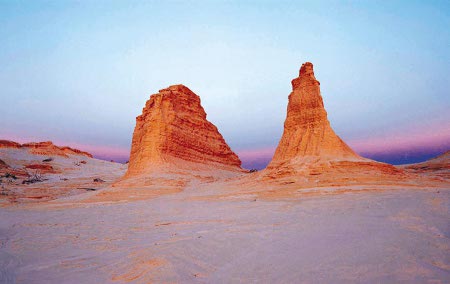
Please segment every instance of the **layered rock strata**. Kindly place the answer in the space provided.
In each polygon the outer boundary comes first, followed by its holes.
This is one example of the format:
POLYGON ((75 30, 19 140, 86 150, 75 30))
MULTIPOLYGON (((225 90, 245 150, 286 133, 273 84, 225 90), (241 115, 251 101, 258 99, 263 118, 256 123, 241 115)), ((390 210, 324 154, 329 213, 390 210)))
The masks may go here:
POLYGON ((289 96, 289 101, 287 109, 287 116, 284 125, 284 132, 275 153, 271 163, 272 165, 283 161, 290 160, 297 157, 313 157, 349 159, 361 159, 339 136, 337 136, 331 127, 327 117, 327 113, 325 109, 320 91, 320 83, 316 79, 314 75, 312 63, 306 62, 301 67, 299 77, 292 80, 292 86, 293 90, 289 96))
POLYGON ((69 155, 79 155, 88 157, 93 158, 92 154, 76 149, 66 146, 62 146, 62 147, 54 145, 51 141, 41 142, 33 142, 22 144, 15 142, 7 140, 0 140, 0 148, 6 148, 21 149, 19 148, 27 149, 30 154, 41 155, 47 155, 49 156, 54 155, 66 157, 69 155))
POLYGON ((320 84, 315 77, 312 63, 307 62, 302 65, 298 77, 292 80, 292 91, 290 95, 287 110, 287 115, 284 125, 284 132, 272 160, 264 172, 265 178, 274 179, 296 176, 301 177, 308 177, 328 183, 346 183, 346 181, 362 179, 371 180, 367 177, 376 173, 375 180, 380 176, 401 174, 403 172, 391 165, 373 161, 359 156, 334 132, 329 122, 320 91, 320 84))
POLYGON ((445 153, 436 157, 420 163, 399 166, 399 167, 411 172, 415 173, 431 175, 435 175, 450 180, 450 151, 446 151, 445 153))
POLYGON ((175 169, 194 169, 201 168, 211 170, 218 169, 239 170, 241 162, 236 154, 231 150, 218 130, 212 123, 207 120, 207 116, 200 102, 200 97, 183 85, 173 85, 152 95, 146 103, 141 115, 136 118, 136 124, 132 140, 131 151, 128 170, 126 176, 131 176, 164 168, 175 169))

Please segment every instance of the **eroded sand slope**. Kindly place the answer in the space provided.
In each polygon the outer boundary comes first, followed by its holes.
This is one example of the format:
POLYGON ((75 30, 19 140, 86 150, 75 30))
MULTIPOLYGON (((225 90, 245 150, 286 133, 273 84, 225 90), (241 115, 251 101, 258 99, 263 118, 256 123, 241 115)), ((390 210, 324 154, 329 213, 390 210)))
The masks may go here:
POLYGON ((0 147, 0 160, 4 162, 0 167, 0 206, 6 206, 13 205, 17 203, 40 202, 52 200, 69 196, 83 194, 89 191, 102 189, 112 184, 125 173, 127 166, 122 164, 100 160, 92 158, 90 154, 85 154, 73 148, 70 152, 62 152, 59 147, 56 151, 53 147, 35 148, 0 147), (38 177, 40 181, 27 183, 26 182, 38 177))

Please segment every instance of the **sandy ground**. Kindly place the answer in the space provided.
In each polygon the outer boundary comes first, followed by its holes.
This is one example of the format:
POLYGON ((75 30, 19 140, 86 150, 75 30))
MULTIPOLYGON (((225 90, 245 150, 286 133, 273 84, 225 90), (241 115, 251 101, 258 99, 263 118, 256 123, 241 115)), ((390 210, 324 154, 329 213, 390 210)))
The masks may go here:
POLYGON ((79 202, 75 196, 37 206, 28 204, 0 208, 0 283, 250 283, 345 283, 352 282, 375 283, 450 283, 450 190, 446 188, 378 190, 321 195, 298 196, 287 199, 262 199, 254 195, 223 198, 204 198, 214 190, 192 183, 181 192, 133 202, 99 203, 79 202))
MULTIPOLYGON (((350 183, 346 186, 320 184, 301 177, 288 182, 266 183, 257 178, 261 173, 176 171, 158 172, 143 177, 120 179, 126 170, 125 165, 77 156, 56 157, 50 162, 55 172, 45 174, 46 181, 22 186, 20 179, 3 185, 0 201, 0 283, 362 283, 450 283, 450 184, 446 173, 437 175, 432 171, 418 175, 414 172, 404 176, 401 182, 390 184, 391 180, 382 180, 371 185, 350 183), (93 178, 101 178, 105 182, 95 183, 93 178), (95 187, 96 191, 82 189, 95 187)), ((16 169, 31 163, 41 163, 45 156, 30 155, 20 150, 1 150, 0 158, 16 169)))
POLYGON ((27 149, 20 149, 0 148, 0 159, 10 167, 6 169, 0 169, 0 177, 6 173, 16 173, 17 179, 0 178, 0 207, 4 206, 8 206, 12 203, 31 203, 47 201, 69 196, 84 194, 93 189, 98 190, 108 187, 125 173, 127 166, 119 163, 110 162, 79 155, 70 155, 67 157, 63 157, 56 155, 31 155, 27 149), (23 181, 27 179, 27 173, 31 175, 37 172, 41 175, 43 181, 30 184, 23 184, 23 181), (32 165, 51 166, 52 171, 48 172, 40 170, 25 169, 25 165, 32 165), (42 161, 49 158, 53 160, 49 162, 42 161), (101 180, 101 182, 93 182, 96 178, 101 180))

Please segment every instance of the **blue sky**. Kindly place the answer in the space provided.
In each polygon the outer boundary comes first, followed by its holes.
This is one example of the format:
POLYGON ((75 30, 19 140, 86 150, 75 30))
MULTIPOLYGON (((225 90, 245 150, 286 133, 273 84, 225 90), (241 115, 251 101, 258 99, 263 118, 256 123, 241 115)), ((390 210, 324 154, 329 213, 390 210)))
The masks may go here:
POLYGON ((450 28, 450 2, 446 1, 6 1, 0 0, 0 120, 0 139, 27 141, 49 140, 86 149, 103 158, 124 159, 129 150, 135 119, 151 94, 170 85, 183 83, 200 96, 209 120, 215 124, 230 145, 241 157, 246 167, 263 167, 281 137, 291 79, 297 76, 302 62, 313 62, 331 124, 337 133, 358 152, 366 156, 393 163, 412 162, 425 159, 450 149, 450 28))

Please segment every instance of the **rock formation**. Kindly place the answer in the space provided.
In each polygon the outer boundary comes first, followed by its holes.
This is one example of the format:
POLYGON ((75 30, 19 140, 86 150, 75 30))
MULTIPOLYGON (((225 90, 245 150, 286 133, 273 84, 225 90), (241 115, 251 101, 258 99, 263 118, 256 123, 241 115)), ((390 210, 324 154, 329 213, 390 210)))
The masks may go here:
POLYGON ((60 171, 55 170, 52 165, 46 164, 27 164, 26 166, 25 164, 25 169, 29 170, 33 170, 38 171, 42 174, 54 173, 58 173, 60 171))
POLYGON ((408 171, 415 173, 421 174, 434 175, 445 178, 445 179, 450 180, 450 151, 446 151, 445 153, 436 157, 420 163, 405 165, 399 167, 403 168, 408 171))
POLYGON ((62 147, 59 147, 55 145, 50 141, 45 141, 47 142, 37 142, 22 144, 22 147, 26 148, 30 149, 29 150, 32 154, 47 155, 57 155, 61 156, 74 155, 81 155, 92 158, 93 156, 89 153, 76 149, 71 148, 66 146, 62 147))
POLYGON ((67 147, 59 147, 50 142, 28 143, 23 145, 9 141, 0 141, 0 206, 6 202, 11 203, 34 202, 41 202, 83 193, 92 189, 100 189, 109 186, 123 176, 126 170, 126 166, 118 163, 111 163, 107 161, 91 158, 91 154, 67 147), (106 181, 100 184, 93 182, 96 177, 106 181))
POLYGON ((0 158, 0 169, 4 169, 9 168, 8 164, 2 160, 0 158))
POLYGON ((20 148, 21 146, 21 144, 19 143, 7 140, 0 140, 0 148, 20 148))
POLYGON ((293 90, 289 96, 289 101, 287 109, 287 116, 284 125, 284 132, 275 153, 271 163, 272 165, 299 157, 312 157, 348 159, 359 159, 361 158, 344 142, 336 135, 330 125, 320 92, 320 83, 316 79, 314 75, 312 63, 306 62, 301 67, 299 77, 292 80, 292 84, 293 90))
POLYGON ((146 103, 141 115, 136 118, 136 124, 133 136, 128 171, 126 177, 165 168, 174 169, 195 169, 199 168, 212 169, 240 170, 241 162, 236 154, 228 146, 216 127, 206 119, 206 113, 201 105, 199 96, 183 85, 176 85, 160 90, 158 94, 153 94, 146 103))
MULTIPOLYGON (((293 90, 289 96, 289 100, 283 134, 272 160, 262 174, 265 178, 274 180, 286 177, 307 177, 326 184, 341 185, 346 184, 351 180, 367 178, 375 173, 375 180, 381 175, 401 174, 403 172, 390 165, 376 162, 359 156, 334 132, 330 125, 320 92, 320 83, 315 78, 312 63, 307 62, 301 66, 298 78, 292 79, 292 86, 293 90)), ((304 184, 308 182, 303 179, 304 184)))
POLYGON ((41 142, 33 142, 22 144, 15 142, 7 140, 0 140, 0 148, 11 148, 18 149, 23 148, 28 150, 30 154, 41 155, 45 155, 49 156, 54 155, 66 157, 69 155, 79 155, 88 157, 92 158, 93 157, 90 153, 86 152, 80 150, 65 146, 61 147, 54 145, 51 141, 41 142))

